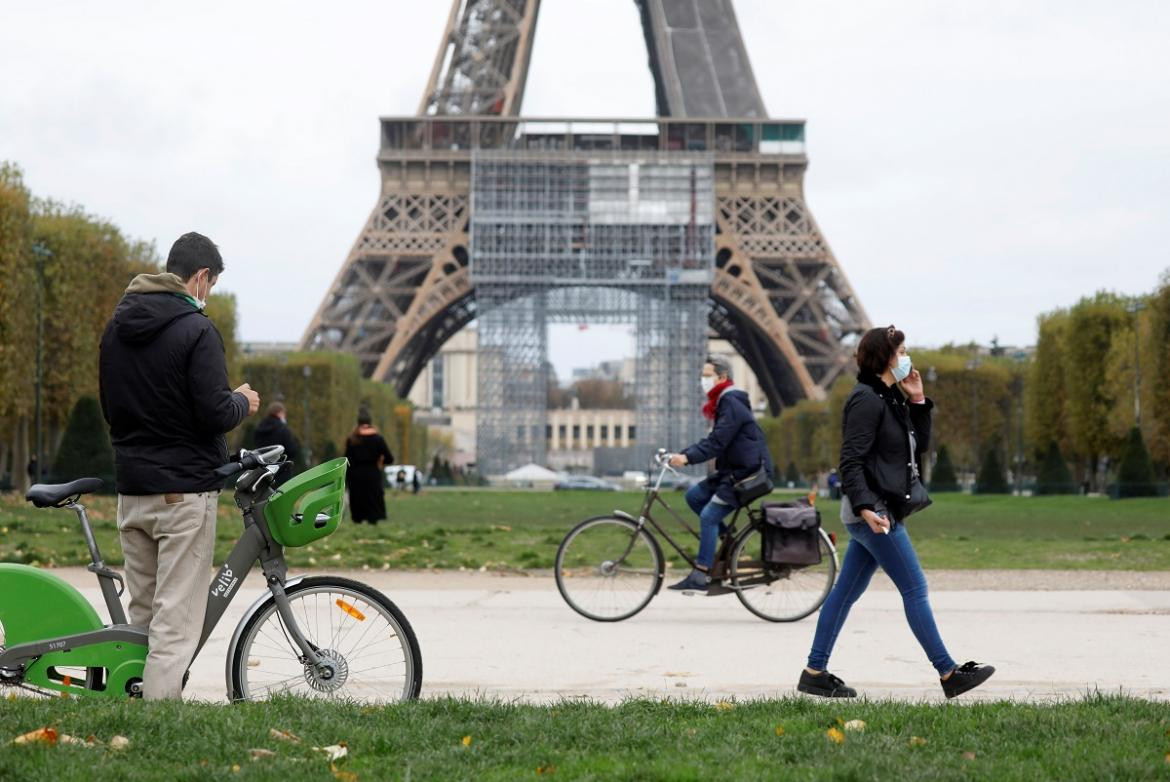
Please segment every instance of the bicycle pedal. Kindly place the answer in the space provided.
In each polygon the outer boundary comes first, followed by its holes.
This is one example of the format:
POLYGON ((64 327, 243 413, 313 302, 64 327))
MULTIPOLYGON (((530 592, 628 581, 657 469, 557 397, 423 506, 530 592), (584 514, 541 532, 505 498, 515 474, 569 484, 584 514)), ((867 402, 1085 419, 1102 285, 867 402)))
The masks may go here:
POLYGON ((716 596, 733 593, 735 590, 729 587, 724 586, 721 584, 716 584, 712 583, 704 594, 707 596, 716 596))

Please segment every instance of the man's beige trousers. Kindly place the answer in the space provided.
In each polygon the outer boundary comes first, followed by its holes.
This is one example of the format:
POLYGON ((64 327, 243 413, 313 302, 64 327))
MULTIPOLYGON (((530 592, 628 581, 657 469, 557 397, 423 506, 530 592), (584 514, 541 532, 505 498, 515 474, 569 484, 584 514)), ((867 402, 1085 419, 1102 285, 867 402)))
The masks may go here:
POLYGON ((124 570, 130 595, 129 623, 148 629, 149 650, 145 666, 143 689, 145 699, 181 698, 182 679, 192 660, 203 626, 215 538, 218 492, 148 495, 119 495, 117 524, 125 560, 124 570))

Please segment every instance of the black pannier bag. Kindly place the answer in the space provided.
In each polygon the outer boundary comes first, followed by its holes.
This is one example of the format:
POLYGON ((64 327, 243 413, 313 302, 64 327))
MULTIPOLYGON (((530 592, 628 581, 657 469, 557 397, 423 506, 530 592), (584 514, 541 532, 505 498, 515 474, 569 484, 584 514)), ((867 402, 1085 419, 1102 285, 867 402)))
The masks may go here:
POLYGON ((820 512, 806 500, 798 500, 793 502, 761 504, 765 523, 762 529, 763 547, 762 558, 766 564, 793 566, 807 566, 819 564, 822 559, 820 543, 820 512))

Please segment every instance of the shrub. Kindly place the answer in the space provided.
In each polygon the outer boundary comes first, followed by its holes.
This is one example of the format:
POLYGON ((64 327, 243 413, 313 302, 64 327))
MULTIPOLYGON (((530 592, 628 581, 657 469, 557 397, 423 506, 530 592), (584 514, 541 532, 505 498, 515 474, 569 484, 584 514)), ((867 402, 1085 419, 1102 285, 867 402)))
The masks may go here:
POLYGON ((52 480, 58 482, 66 482, 85 477, 98 477, 107 484, 105 490, 112 492, 114 488, 115 473, 114 464, 114 453, 98 401, 93 396, 81 396, 71 411, 59 450, 51 472, 52 480))
POLYGON ((931 473, 929 488, 930 492, 959 492, 960 488, 952 461, 947 446, 943 445, 939 449, 936 462, 931 473))
POLYGON ((975 493, 982 494, 1002 494, 1011 493, 1000 457, 998 443, 993 443, 985 452, 980 469, 976 477, 975 493))
POLYGON ((1118 478, 1118 498, 1149 496, 1157 496, 1158 492, 1152 463, 1144 442, 1141 431, 1138 427, 1132 427, 1120 463, 1118 478))
POLYGON ((1079 493, 1065 460, 1056 441, 1050 441, 1048 448, 1038 472, 1035 493, 1041 495, 1074 494, 1079 493))

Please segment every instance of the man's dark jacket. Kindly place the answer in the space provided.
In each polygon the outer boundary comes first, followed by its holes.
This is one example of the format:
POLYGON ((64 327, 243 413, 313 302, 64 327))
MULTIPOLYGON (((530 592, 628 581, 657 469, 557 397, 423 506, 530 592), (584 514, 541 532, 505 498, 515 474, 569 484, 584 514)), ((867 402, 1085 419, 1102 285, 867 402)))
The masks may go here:
POLYGON ((228 387, 223 340, 207 316, 191 302, 177 274, 138 275, 126 290, 101 338, 99 367, 100 399, 116 456, 116 490, 129 495, 200 492, 219 489, 223 482, 212 472, 228 460, 225 433, 237 427, 248 413, 248 400, 228 387))
POLYGON ((738 505, 734 495, 733 484, 758 470, 763 464, 770 475, 775 471, 762 431, 751 410, 748 395, 742 390, 730 388, 721 393, 716 405, 716 413, 711 432, 702 440, 682 450, 689 464, 699 464, 715 458, 715 471, 705 479, 714 488, 719 499, 733 506, 738 505))
POLYGON ((895 519, 904 519, 903 507, 910 494, 912 469, 908 434, 913 433, 916 440, 915 461, 920 465, 929 445, 933 402, 927 398, 923 403, 910 403, 896 386, 888 386, 878 376, 862 372, 844 407, 843 435, 839 468, 842 491, 849 499, 855 515, 865 509, 874 510, 879 500, 889 508, 895 519))

